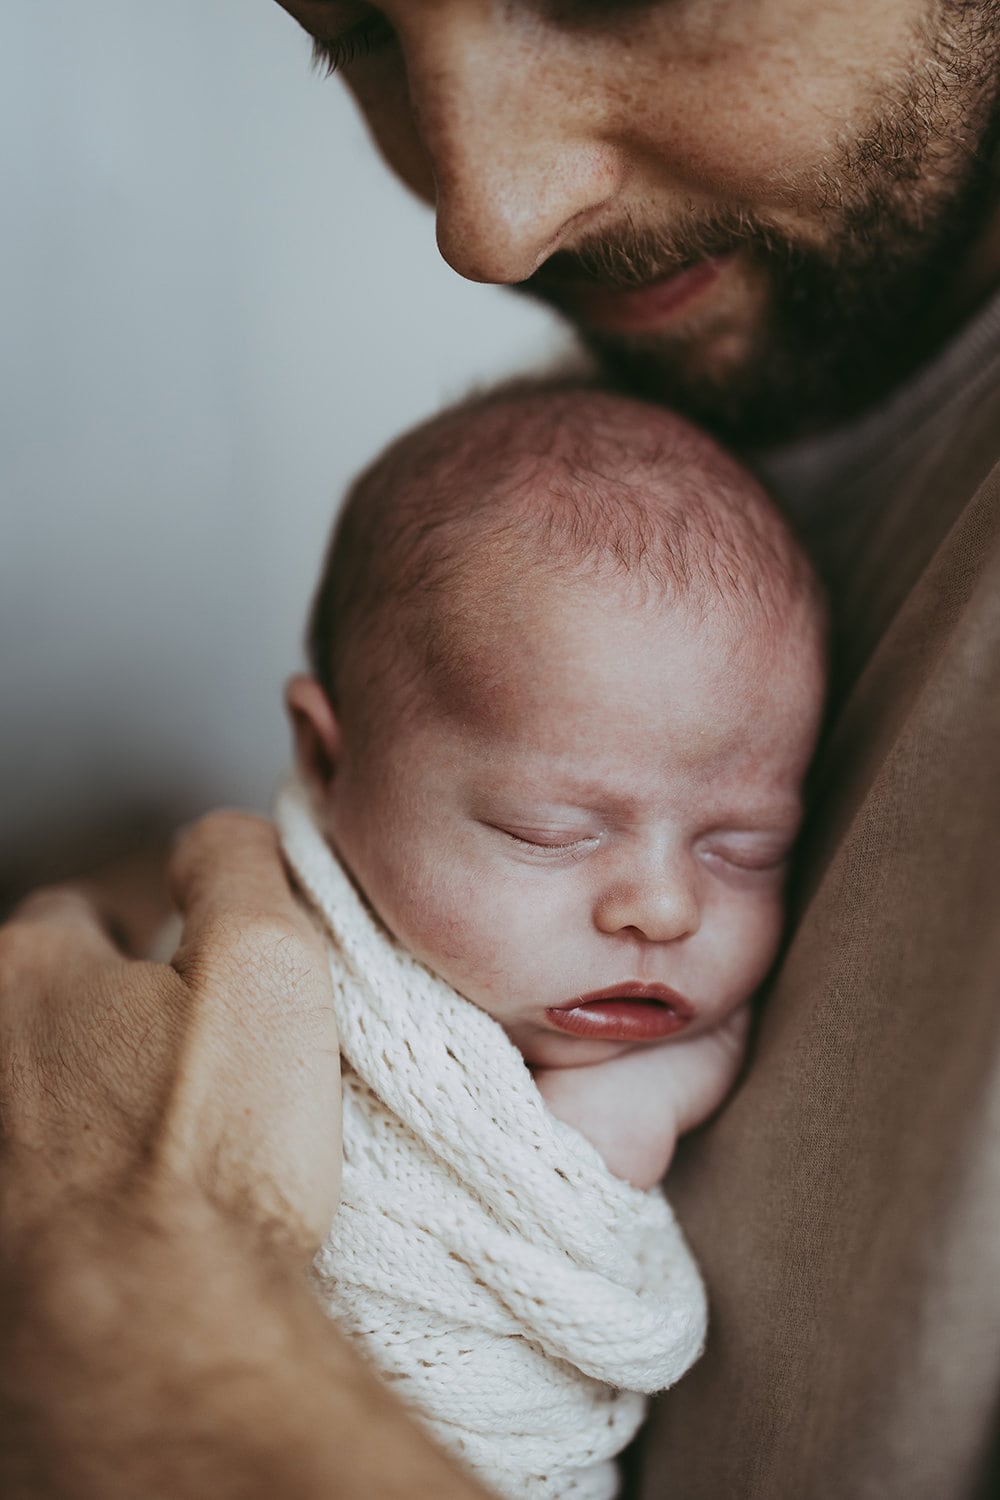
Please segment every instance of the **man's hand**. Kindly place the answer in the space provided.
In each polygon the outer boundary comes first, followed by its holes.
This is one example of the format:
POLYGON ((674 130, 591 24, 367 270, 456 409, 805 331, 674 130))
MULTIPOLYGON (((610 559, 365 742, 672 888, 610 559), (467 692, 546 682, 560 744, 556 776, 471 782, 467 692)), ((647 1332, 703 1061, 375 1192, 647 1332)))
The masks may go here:
POLYGON ((63 1202, 155 1200, 180 1188, 238 1216, 249 1228, 288 1237, 306 1261, 329 1229, 337 1199, 340 1163, 339 1057, 323 941, 289 888, 272 826, 248 815, 215 814, 187 833, 175 852, 169 878, 184 923, 181 945, 170 965, 128 960, 112 945, 91 902, 78 892, 55 890, 30 898, 0 932, 0 1112, 4 1146, 0 1206, 6 1236, 61 1213, 63 1202))
POLYGON ((126 959, 107 939, 92 900, 64 890, 32 898, 0 934, 0 1492, 11 1500, 258 1500, 434 1496, 442 1500, 477 1500, 483 1493, 440 1454, 386 1392, 327 1318, 307 1286, 304 1269, 334 1217, 340 1166, 339 1058, 324 944, 287 885, 273 828, 259 819, 215 814, 186 835, 173 860, 172 884, 184 925, 181 945, 169 966, 126 959))

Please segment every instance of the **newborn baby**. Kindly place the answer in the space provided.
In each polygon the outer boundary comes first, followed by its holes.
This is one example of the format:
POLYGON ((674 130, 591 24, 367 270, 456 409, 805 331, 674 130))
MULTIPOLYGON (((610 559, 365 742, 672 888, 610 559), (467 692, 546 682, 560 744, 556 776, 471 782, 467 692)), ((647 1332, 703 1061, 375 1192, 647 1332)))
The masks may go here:
POLYGON ((311 674, 288 685, 301 779, 278 807, 289 860, 327 927, 346 1072, 344 1201, 317 1272, 332 1311, 450 1449, 502 1495, 608 1497, 617 1491, 613 1459, 638 1427, 646 1393, 674 1382, 700 1353, 705 1303, 696 1269, 658 1186, 679 1138, 717 1109, 740 1069, 750 999, 772 965, 782 933, 784 873, 800 821, 802 784, 821 721, 825 619, 813 573, 772 505, 747 473, 677 417, 624 398, 576 389, 510 389, 446 413, 395 443, 354 486, 337 529, 312 616, 311 674))

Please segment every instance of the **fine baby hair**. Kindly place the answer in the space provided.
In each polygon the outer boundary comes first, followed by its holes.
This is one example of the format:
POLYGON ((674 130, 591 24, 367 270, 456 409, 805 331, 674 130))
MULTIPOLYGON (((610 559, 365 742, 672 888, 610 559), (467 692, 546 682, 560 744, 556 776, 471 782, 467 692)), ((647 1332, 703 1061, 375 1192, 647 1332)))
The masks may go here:
POLYGON ((411 670, 449 667, 449 598, 502 568, 516 575, 535 569, 539 578, 622 579, 672 598, 728 611, 737 630, 776 620, 803 603, 812 614, 821 609, 819 589, 807 559, 765 491, 709 437, 669 411, 581 384, 519 381, 453 406, 394 441, 352 484, 336 527, 312 609, 307 642, 311 670, 338 708, 355 687, 368 695, 384 669, 406 658, 411 670))

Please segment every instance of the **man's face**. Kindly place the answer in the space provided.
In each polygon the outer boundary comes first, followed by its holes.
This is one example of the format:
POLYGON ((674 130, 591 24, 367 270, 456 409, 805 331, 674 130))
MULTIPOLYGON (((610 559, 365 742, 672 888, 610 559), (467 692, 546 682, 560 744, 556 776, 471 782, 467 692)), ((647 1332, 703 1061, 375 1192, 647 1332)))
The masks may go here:
POLYGON ((513 284, 563 310, 613 375, 633 390, 669 402, 735 441, 757 443, 819 427, 869 401, 904 371, 997 273, 980 249, 996 206, 1000 0, 592 0, 388 0, 378 8, 355 0, 281 0, 346 78, 388 163, 418 194, 436 205, 440 250, 457 271, 472 279, 513 284))

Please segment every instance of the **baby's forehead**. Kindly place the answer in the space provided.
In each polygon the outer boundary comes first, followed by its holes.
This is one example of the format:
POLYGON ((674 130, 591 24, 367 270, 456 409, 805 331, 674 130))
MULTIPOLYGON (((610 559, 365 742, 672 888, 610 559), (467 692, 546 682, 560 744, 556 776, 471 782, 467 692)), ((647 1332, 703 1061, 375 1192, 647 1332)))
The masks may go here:
MULTIPOLYGON (((612 654, 620 628, 637 610, 649 620, 683 602, 676 624, 685 632, 737 630, 756 639, 779 629, 795 605, 822 613, 812 572, 774 507, 752 476, 701 433, 661 409, 602 393, 552 393, 479 403, 444 415, 395 443, 357 483, 347 503, 315 605, 310 637, 312 658, 336 702, 337 678, 351 677, 351 691, 370 694, 385 672, 412 691, 428 673, 445 699, 484 698, 494 714, 513 696, 523 701, 553 667, 542 638, 581 597, 600 610, 612 654)), ((591 640, 588 650, 605 652, 606 642, 591 640)))
POLYGON ((410 686, 428 697, 446 717, 458 719, 471 731, 542 744, 551 724, 561 744, 601 713, 613 714, 624 736, 669 736, 682 727, 707 746, 717 731, 739 738, 743 705, 792 697, 819 703, 825 689, 823 635, 808 603, 777 613, 756 600, 753 610, 730 611, 693 593, 665 593, 648 580, 607 567, 583 574, 543 563, 515 571, 493 561, 442 598, 422 622, 419 668, 410 686), (702 679, 692 693, 692 677, 702 679))
POLYGON ((528 613, 503 619, 503 630, 455 635, 453 651, 410 680, 408 707, 417 722, 419 755, 448 768, 448 775, 476 796, 518 806, 584 808, 623 823, 671 808, 708 822, 758 818, 773 823, 797 819, 801 785, 813 747, 824 693, 818 652, 806 649, 804 632, 788 629, 771 641, 705 627, 694 611, 682 608, 656 612, 619 598, 617 613, 594 594, 574 599, 556 592, 528 613))

